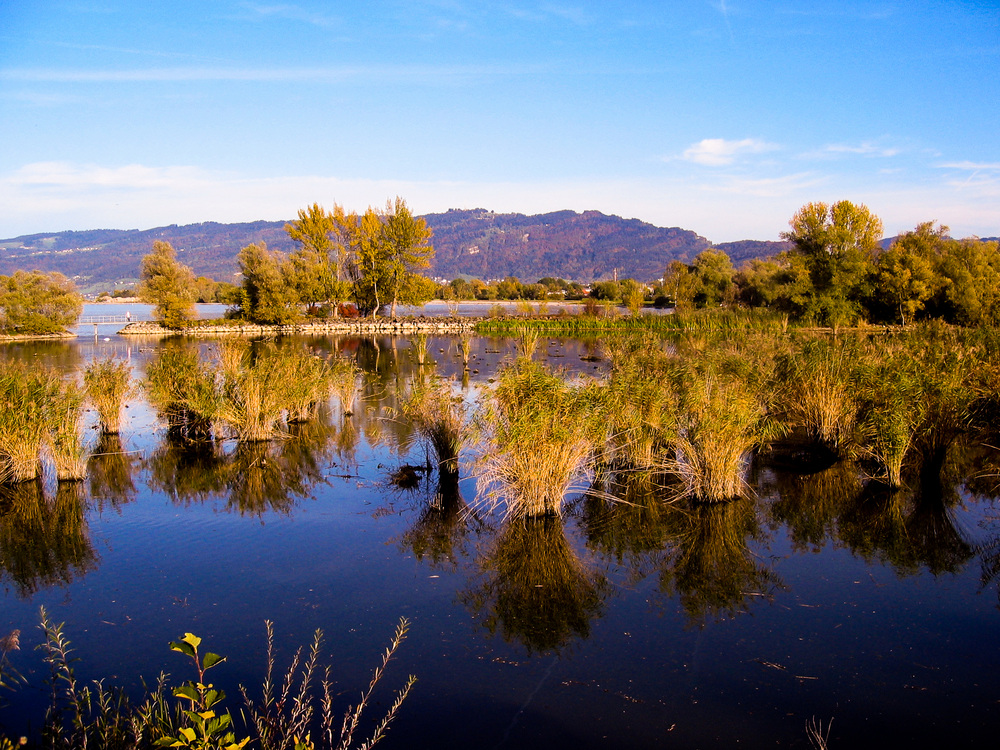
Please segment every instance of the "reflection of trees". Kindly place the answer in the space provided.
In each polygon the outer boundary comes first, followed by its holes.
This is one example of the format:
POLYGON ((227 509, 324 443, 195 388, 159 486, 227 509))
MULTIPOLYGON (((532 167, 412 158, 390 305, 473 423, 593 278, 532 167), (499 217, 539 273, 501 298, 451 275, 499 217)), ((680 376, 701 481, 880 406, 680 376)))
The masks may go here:
POLYGON ((464 593, 462 598, 490 634, 500 633, 506 641, 521 641, 530 652, 561 651, 575 639, 589 637, 591 619, 599 614, 606 582, 603 577, 586 569, 569 545, 560 517, 541 517, 535 518, 511 519, 500 532, 490 553, 482 560, 482 582, 475 588, 464 593))
POLYGON ((76 577, 97 568, 98 558, 91 544, 86 523, 83 487, 80 482, 60 482, 54 500, 47 500, 39 480, 11 485, 0 485, 0 579, 6 579, 15 584, 19 597, 26 598, 43 588, 68 584, 76 577))
POLYGON ((102 431, 97 445, 88 462, 87 472, 90 496, 99 503, 106 500, 114 506, 130 502, 135 498, 136 492, 133 476, 137 460, 135 456, 125 452, 120 435, 107 433, 102 431))
POLYGON ((755 502, 746 498, 723 503, 689 505, 686 513, 671 515, 671 534, 675 542, 661 567, 660 584, 662 591, 678 596, 682 606, 692 623, 702 623, 749 610, 749 604, 755 598, 772 594, 781 584, 777 574, 762 565, 748 546, 747 539, 760 537, 760 531, 755 502))
POLYGON ((454 566, 458 557, 465 554, 464 544, 469 532, 468 522, 473 517, 460 493, 457 481, 446 480, 439 483, 432 499, 422 507, 419 516, 411 528, 402 535, 400 542, 401 548, 412 550, 417 559, 422 561, 426 558, 435 568, 447 564, 454 566))

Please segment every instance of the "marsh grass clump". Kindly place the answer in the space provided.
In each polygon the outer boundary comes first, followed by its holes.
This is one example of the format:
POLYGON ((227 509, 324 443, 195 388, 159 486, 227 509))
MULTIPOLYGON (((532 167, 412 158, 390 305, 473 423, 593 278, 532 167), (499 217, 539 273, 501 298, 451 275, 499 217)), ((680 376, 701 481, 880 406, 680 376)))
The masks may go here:
POLYGON ((786 354, 779 359, 777 378, 782 410, 790 427, 803 429, 808 439, 839 456, 847 455, 852 448, 857 424, 857 380, 860 350, 855 346, 836 340, 809 340, 797 351, 786 354))
POLYGON ((435 377, 430 383, 415 381, 402 403, 401 412, 413 425, 419 435, 429 444, 437 459, 439 471, 443 479, 457 480, 459 470, 458 461, 460 452, 468 437, 466 409, 462 399, 454 395, 448 382, 435 377))
POLYGON ((144 386, 150 401, 167 422, 169 432, 172 436, 198 440, 210 439, 212 435, 212 425, 218 406, 214 371, 199 360, 197 352, 191 348, 172 348, 162 349, 147 367, 147 376, 144 386))
POLYGON ((284 355, 273 350, 257 352, 244 342, 234 342, 220 347, 220 361, 218 405, 215 418, 240 441, 266 441, 278 435, 283 413, 289 405, 288 388, 295 389, 289 380, 288 361, 284 355))
POLYGON ((102 432, 113 434, 120 432, 122 411, 126 400, 133 394, 134 388, 128 363, 112 358, 102 360, 92 362, 84 371, 84 386, 88 398, 98 412, 100 428, 102 432))
POLYGON ((595 448, 605 437, 604 412, 606 401, 598 385, 571 383, 534 362, 521 358, 500 371, 497 385, 485 398, 477 418, 483 437, 478 468, 481 498, 495 504, 504 500, 509 516, 540 516, 560 513, 563 500, 573 481, 584 471, 595 448))
POLYGON ((74 381, 62 381, 51 395, 47 408, 47 429, 46 434, 57 476, 58 481, 82 481, 86 476, 88 451, 81 433, 82 409, 85 398, 85 390, 74 381))
POLYGON ((732 367, 733 362, 708 357, 701 360, 687 359, 678 362, 674 370, 671 386, 676 402, 676 435, 669 440, 674 452, 665 459, 664 467, 681 478, 686 488, 686 494, 706 502, 719 502, 743 496, 746 485, 744 477, 750 452, 778 437, 784 429, 768 412, 764 381, 732 367))
POLYGON ((41 449, 53 418, 53 403, 63 387, 59 374, 47 368, 29 367, 23 363, 6 361, 0 364, 0 480, 16 482, 31 481, 39 476, 41 467, 40 459, 41 449))
POLYGON ((358 393, 358 379, 362 372, 354 361, 345 357, 338 357, 333 359, 328 363, 330 372, 329 376, 331 389, 341 405, 341 411, 346 417, 353 414, 358 393))
POLYGON ((925 417, 927 403, 924 398, 920 380, 910 359, 897 357, 868 361, 864 365, 859 382, 859 453, 878 466, 876 478, 892 488, 901 488, 904 462, 914 443, 918 429, 925 417))
POLYGON ((281 352, 286 375, 287 397, 288 405, 287 410, 289 423, 307 422, 315 418, 321 404, 325 403, 332 391, 332 372, 326 361, 302 349, 291 352, 281 352))

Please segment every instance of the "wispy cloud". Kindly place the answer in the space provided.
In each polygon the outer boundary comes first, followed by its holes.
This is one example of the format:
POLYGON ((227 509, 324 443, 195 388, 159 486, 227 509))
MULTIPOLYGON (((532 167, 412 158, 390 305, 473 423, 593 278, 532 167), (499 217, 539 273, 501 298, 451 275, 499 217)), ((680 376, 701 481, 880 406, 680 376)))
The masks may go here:
POLYGON ((739 157, 749 154, 756 154, 776 150, 780 146, 762 140, 749 138, 740 140, 729 140, 721 139, 704 139, 686 149, 680 157, 685 160, 705 166, 726 166, 734 163, 739 157))
POLYGON ((341 19, 329 15, 309 10, 294 4, 264 4, 245 2, 240 6, 249 11, 253 19, 270 21, 277 19, 282 19, 305 23, 323 28, 329 28, 342 25, 341 19))
POLYGON ((91 70, 32 68, 14 69, 0 69, 0 81, 32 83, 132 83, 186 82, 293 82, 334 83, 358 80, 382 80, 392 82, 404 81, 418 83, 459 83, 487 76, 532 75, 542 72, 544 65, 514 64, 500 66, 478 65, 460 65, 444 66, 422 65, 343 66, 315 68, 238 68, 216 67, 177 67, 118 70, 113 69, 91 70))
POLYGON ((865 141, 859 144, 828 144, 823 149, 824 152, 830 154, 850 154, 877 157, 891 157, 902 153, 902 148, 880 145, 871 141, 865 141))
POLYGON ((939 165, 940 168, 954 169, 966 171, 996 171, 1000 170, 1000 162, 982 162, 961 161, 957 162, 950 162, 939 165))

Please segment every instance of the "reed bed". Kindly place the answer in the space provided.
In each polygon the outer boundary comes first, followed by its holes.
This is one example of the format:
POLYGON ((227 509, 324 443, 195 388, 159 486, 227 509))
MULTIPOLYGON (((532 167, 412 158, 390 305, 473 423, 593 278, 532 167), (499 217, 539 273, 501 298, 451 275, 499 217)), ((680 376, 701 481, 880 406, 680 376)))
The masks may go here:
POLYGON ((838 456, 846 456, 853 447, 857 422, 857 384, 860 348, 837 340, 807 340, 797 351, 789 353, 780 358, 777 376, 777 388, 782 411, 789 427, 803 429, 809 440, 828 449, 838 456))
POLYGON ((242 442, 267 441, 279 435, 284 413, 290 406, 290 390, 293 395, 298 386, 290 379, 295 374, 287 354, 270 351, 255 353, 246 342, 234 342, 220 347, 220 363, 218 404, 215 414, 216 421, 242 442))
POLYGON ((74 381, 64 381, 51 397, 47 409, 47 438, 56 472, 58 481, 81 481, 86 478, 88 451, 81 433, 81 426, 85 396, 85 390, 74 381))
POLYGON ((759 309, 701 310, 663 314, 647 314, 623 316, 607 314, 615 308, 603 308, 595 304, 592 312, 574 315, 560 315, 532 318, 493 317, 478 322, 474 329, 481 334, 516 336, 521 329, 529 327, 550 335, 575 335, 587 333, 603 333, 649 331, 665 334, 672 334, 689 330, 697 330, 736 333, 749 332, 784 334, 787 329, 787 318, 759 309))
POLYGON ((345 357, 336 357, 329 362, 330 374, 330 386, 333 393, 340 403, 342 412, 346 417, 353 414, 358 393, 358 379, 362 372, 355 362, 345 357))
POLYGON ((120 432, 122 415, 125 402, 135 391, 128 363, 112 358, 91 362, 84 372, 84 386, 88 398, 98 413, 100 430, 105 433, 116 434, 120 432))
POLYGON ((508 515, 519 516, 559 515, 565 496, 571 485, 584 471, 595 448, 606 436, 603 415, 606 402, 596 384, 572 384, 536 363, 522 358, 505 367, 499 374, 497 385, 485 398, 476 419, 483 436, 477 469, 479 481, 479 499, 492 505, 505 502, 508 515))
POLYGON ((401 406, 401 414, 412 423, 417 432, 429 445, 436 455, 438 468, 442 478, 457 480, 459 469, 459 454, 469 435, 466 408, 462 398, 454 396, 450 383, 436 377, 429 384, 418 380, 413 383, 401 406))
POLYGON ((210 439, 212 435, 212 423, 218 407, 214 372, 199 360, 197 352, 186 348, 165 348, 147 365, 147 376, 144 386, 150 401, 167 422, 170 433, 177 437, 193 439, 210 439))

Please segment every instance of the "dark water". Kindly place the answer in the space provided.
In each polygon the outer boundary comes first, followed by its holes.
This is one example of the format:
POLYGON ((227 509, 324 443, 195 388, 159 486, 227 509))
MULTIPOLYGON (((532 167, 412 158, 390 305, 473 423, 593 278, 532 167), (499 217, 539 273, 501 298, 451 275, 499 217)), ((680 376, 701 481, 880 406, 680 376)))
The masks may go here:
MULTIPOLYGON (((1000 566, 995 450, 969 444, 952 451, 942 473, 946 481, 895 494, 876 493, 848 463, 803 475, 786 469, 778 455, 756 459, 752 477, 757 499, 713 507, 669 505, 650 487, 609 484, 598 489, 628 504, 577 494, 560 520, 512 524, 475 506, 475 480, 462 479, 459 496, 433 503, 437 488, 432 475, 405 491, 389 481, 395 469, 425 463, 425 451, 394 411, 400 392, 419 369, 412 341, 311 339, 317 353, 351 353, 367 372, 363 397, 349 419, 334 406, 287 441, 249 447, 226 443, 209 452, 167 446, 162 426, 141 399, 132 404, 121 442, 100 445, 87 482, 75 489, 48 481, 7 490, 0 499, 0 635, 21 628, 22 648, 12 659, 33 685, 4 699, 1 730, 16 736, 37 726, 45 702, 37 611, 43 606, 74 643, 78 675, 133 687, 165 670, 186 680, 186 663, 165 644, 190 630, 229 660, 213 674, 238 709, 237 684, 258 692, 265 659, 264 619, 273 620, 281 663, 319 627, 344 706, 359 694, 400 616, 413 627, 386 679, 391 688, 413 672, 419 680, 384 745, 389 748, 806 747, 805 721, 832 718, 831 747, 993 746, 1000 716, 1000 615, 994 574, 1000 566)), ((458 339, 431 338, 427 348, 435 370, 473 401, 513 344, 497 339, 475 339, 473 369, 464 385, 458 339)), ((110 340, 8 347, 0 355, 30 358, 70 369, 112 352, 130 359, 139 378, 158 343, 130 343, 110 335, 110 340)), ((594 342, 542 340, 540 355, 574 372, 601 373, 594 342)), ((371 718, 392 698, 385 690, 371 718)))

